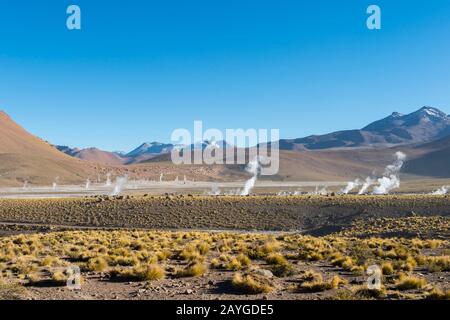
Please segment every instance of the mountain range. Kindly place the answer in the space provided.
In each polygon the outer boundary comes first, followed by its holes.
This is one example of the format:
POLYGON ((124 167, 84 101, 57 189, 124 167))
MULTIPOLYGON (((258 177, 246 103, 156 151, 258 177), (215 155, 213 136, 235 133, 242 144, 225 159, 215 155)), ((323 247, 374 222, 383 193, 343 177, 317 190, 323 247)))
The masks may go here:
MULTIPOLYGON (((128 165, 132 164, 143 163, 162 155, 168 155, 176 146, 172 144, 168 144, 157 142, 146 142, 128 153, 124 152, 112 152, 104 151, 94 147, 84 149, 76 148, 71 148, 67 146, 60 146, 56 145, 53 147, 66 154, 83 160, 87 160, 112 165, 122 165, 120 164, 128 165)), ((215 142, 203 141, 204 142, 188 145, 190 146, 179 146, 180 148, 199 149, 203 150, 210 145, 213 144, 222 148, 231 148, 232 146, 224 141, 215 142)))
POLYGON ((432 107, 424 107, 414 112, 406 115, 395 112, 383 119, 374 122, 359 130, 348 130, 335 132, 323 135, 314 135, 302 138, 294 139, 286 139, 280 140, 280 149, 287 150, 319 150, 343 148, 353 148, 388 147, 401 145, 427 142, 442 138, 450 135, 450 117, 442 111, 432 107))
MULTIPOLYGON (((337 181, 366 176, 381 170, 390 162, 395 151, 401 150, 409 156, 402 172, 411 176, 445 178, 450 178, 450 169, 448 163, 450 152, 450 117, 434 107, 424 107, 406 116, 395 112, 386 118, 374 122, 359 130, 340 131, 318 136, 310 136, 305 138, 280 140, 280 171, 278 175, 269 179, 308 181, 337 181)), ((29 133, 14 121, 5 112, 0 112, 0 186, 19 185, 26 181, 36 184, 48 184, 57 178, 65 183, 84 182, 88 176, 92 178, 109 173, 134 175, 140 178, 144 177, 157 178, 161 172, 172 177, 187 175, 196 179, 224 180, 246 176, 242 166, 174 166, 170 160, 170 152, 175 145, 156 142, 144 143, 128 153, 110 152, 94 148, 81 149, 64 146, 55 146, 29 133)), ((205 142, 191 147, 204 148, 212 142, 205 142)), ((222 141, 216 144, 228 149, 232 146, 222 141)))
MULTIPOLYGON (((302 138, 292 139, 283 139, 279 141, 280 149, 296 151, 315 150, 331 150, 357 148, 383 148, 411 144, 424 143, 443 138, 450 135, 450 117, 445 113, 434 107, 424 107, 414 112, 406 115, 395 112, 383 119, 374 122, 361 129, 339 131, 322 135, 314 135, 302 138)), ((114 165, 143 163, 162 155, 170 153, 175 145, 158 142, 146 143, 127 153, 107 152, 95 148, 81 149, 62 146, 55 146, 61 151, 76 158, 114 165)), ((210 144, 206 141, 201 144, 191 145, 190 148, 205 148, 210 144)), ((223 148, 229 148, 233 146, 224 141, 216 143, 223 148)))

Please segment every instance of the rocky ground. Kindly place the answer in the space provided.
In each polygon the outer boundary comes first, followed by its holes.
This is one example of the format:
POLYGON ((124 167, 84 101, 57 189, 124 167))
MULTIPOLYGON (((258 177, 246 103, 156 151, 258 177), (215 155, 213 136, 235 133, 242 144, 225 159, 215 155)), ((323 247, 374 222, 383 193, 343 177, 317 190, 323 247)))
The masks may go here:
MULTIPOLYGON (((435 240, 432 226, 424 238, 380 238, 374 229, 370 238, 355 238, 361 225, 357 224, 345 231, 346 236, 334 235, 318 237, 279 233, 265 234, 253 233, 128 231, 124 230, 98 231, 91 230, 67 231, 11 236, 0 238, 0 298, 8 299, 69 300, 75 299, 116 300, 145 300, 152 299, 191 300, 278 299, 288 300, 329 299, 450 299, 450 244, 448 240, 435 240), (382 286, 378 291, 367 291, 368 268, 374 265, 379 267, 382 286), (74 266, 79 267, 82 273, 81 287, 75 291, 67 287, 68 274, 63 272, 74 266)), ((431 218, 415 218, 415 226, 424 229, 433 224, 423 222, 431 218)), ((376 223, 380 228, 381 220, 376 223)))
POLYGON ((177 230, 183 229, 265 231, 299 231, 314 235, 325 235, 349 226, 357 219, 370 219, 382 217, 435 216, 449 217, 450 211, 450 196, 407 195, 375 196, 254 196, 247 197, 227 196, 188 196, 166 196, 160 197, 142 196, 98 197, 75 199, 56 199, 0 200, 0 223, 37 224, 44 227, 55 226, 67 226, 105 228, 135 228, 177 230))
POLYGON ((126 197, 97 197, 81 199, 27 200, 0 200, 0 299, 39 299, 153 300, 276 299, 445 299, 450 297, 450 208, 449 197, 413 196, 300 196, 210 197, 196 196, 126 197), (374 264, 382 269, 382 289, 374 291, 367 291, 367 270, 374 264), (78 266, 82 273, 81 290, 72 290, 67 287, 67 267, 78 266))

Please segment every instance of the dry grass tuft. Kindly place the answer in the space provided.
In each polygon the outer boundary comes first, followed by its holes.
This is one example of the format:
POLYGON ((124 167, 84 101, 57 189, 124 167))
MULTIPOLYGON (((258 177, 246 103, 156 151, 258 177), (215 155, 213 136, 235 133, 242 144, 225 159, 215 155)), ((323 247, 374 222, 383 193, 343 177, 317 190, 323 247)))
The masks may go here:
POLYGON ((259 275, 243 275, 240 273, 236 273, 233 278, 232 285, 238 290, 243 293, 248 294, 254 294, 269 293, 274 289, 271 285, 269 280, 259 275))
POLYGON ((394 268, 392 264, 393 263, 388 262, 384 262, 381 267, 383 275, 392 275, 394 272, 394 268))
POLYGON ((427 299, 434 300, 450 300, 450 290, 447 290, 445 293, 444 291, 436 287, 431 290, 431 292, 427 295, 427 299))
POLYGON ((143 269, 140 273, 140 279, 144 280, 145 281, 153 281, 160 280, 164 279, 166 275, 165 272, 164 268, 158 265, 153 264, 143 268, 143 269))
POLYGON ((361 285, 363 286, 358 286, 351 291, 353 291, 355 296, 360 299, 378 299, 382 298, 386 296, 386 288, 382 285, 380 289, 368 289, 367 285, 361 285))
POLYGON ((271 265, 284 265, 288 264, 288 262, 284 256, 278 253, 273 253, 269 255, 265 259, 267 263, 271 265))
POLYGON ((396 289, 403 291, 415 289, 420 289, 424 287, 427 283, 425 279, 423 278, 413 276, 409 276, 404 274, 400 274, 398 279, 395 285, 396 289))
POLYGON ((111 279, 120 279, 128 281, 153 281, 160 280, 165 278, 166 274, 165 270, 160 265, 152 264, 147 266, 143 265, 127 268, 121 267, 110 270, 109 273, 111 279))
POLYGON ((23 287, 19 285, 15 284, 8 284, 2 283, 0 280, 0 300, 4 300, 8 301, 15 300, 22 300, 26 294, 26 289, 23 287))
POLYGON ((450 271, 450 256, 437 256, 435 257, 428 257, 427 261, 426 262, 428 271, 433 272, 446 272, 450 271))
POLYGON ((55 271, 57 272, 53 272, 51 276, 52 283, 56 286, 66 286, 69 277, 63 272, 61 271, 55 271))
POLYGON ((106 259, 105 258, 100 256, 100 257, 91 258, 88 262, 86 266, 87 270, 91 271, 100 272, 101 272, 105 271, 108 267, 108 263, 106 259))
POLYGON ((181 270, 178 270, 175 275, 175 276, 179 278, 192 277, 200 277, 206 274, 208 270, 206 266, 203 263, 197 262, 189 264, 185 269, 181 270))
POLYGON ((303 277, 306 281, 302 283, 299 288, 301 290, 299 291, 317 292, 325 291, 339 288, 339 287, 347 284, 347 281, 343 279, 338 276, 334 276, 330 281, 324 281, 322 274, 314 272, 308 272, 303 277))

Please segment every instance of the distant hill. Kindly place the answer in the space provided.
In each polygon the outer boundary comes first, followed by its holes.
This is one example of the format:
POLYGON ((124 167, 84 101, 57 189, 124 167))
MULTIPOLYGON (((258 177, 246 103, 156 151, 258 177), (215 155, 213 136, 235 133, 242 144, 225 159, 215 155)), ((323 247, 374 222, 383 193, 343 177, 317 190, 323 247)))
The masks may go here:
MULTIPOLYGON (((137 148, 125 155, 127 159, 126 164, 130 164, 143 163, 151 161, 154 159, 158 159, 165 156, 170 156, 171 151, 177 146, 171 144, 167 144, 156 142, 150 143, 144 143, 137 148)), ((214 145, 219 147, 223 149, 229 148, 232 146, 224 141, 212 142, 208 141, 204 141, 200 143, 191 144, 190 146, 178 146, 179 148, 196 149, 200 149, 204 150, 206 148, 210 145, 214 145)))
POLYGON ((171 144, 166 144, 157 142, 154 142, 150 143, 144 143, 132 151, 125 155, 128 157, 133 157, 131 158, 137 157, 144 154, 157 154, 166 153, 170 152, 173 148, 174 146, 171 144))
POLYGON ((125 163, 127 159, 121 157, 118 153, 104 151, 97 148, 88 148, 84 149, 72 148, 65 146, 54 146, 59 150, 73 157, 78 158, 84 160, 106 164, 111 165, 121 165, 125 163))
POLYGON ((126 164, 139 163, 148 160, 160 155, 169 153, 173 150, 174 146, 173 144, 166 144, 157 142, 153 142, 149 143, 147 142, 142 144, 138 147, 125 155, 123 156, 127 159, 126 164))
POLYGON ((428 143, 412 147, 410 151, 415 154, 414 158, 408 161, 405 165, 403 172, 424 176, 439 178, 450 178, 450 137, 445 138, 428 143))
POLYGON ((280 149, 297 151, 306 150, 318 150, 344 148, 352 148, 389 147, 399 145, 422 143, 431 141, 445 137, 450 135, 450 117, 442 111, 432 107, 424 107, 410 114, 405 115, 395 112, 383 119, 372 123, 360 130, 348 130, 335 132, 323 135, 315 135, 297 139, 284 139, 280 140, 280 149))

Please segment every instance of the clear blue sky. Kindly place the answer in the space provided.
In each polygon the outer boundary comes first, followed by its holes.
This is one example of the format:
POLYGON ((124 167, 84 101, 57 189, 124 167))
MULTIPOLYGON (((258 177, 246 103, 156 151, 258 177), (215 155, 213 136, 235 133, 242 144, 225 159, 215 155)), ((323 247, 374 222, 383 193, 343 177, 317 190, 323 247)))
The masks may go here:
POLYGON ((450 101, 450 0, 409 1, 403 0, 288 1, 206 0, 129 1, 58 0, 10 1, 0 2, 0 107, 31 132, 54 143, 82 147, 96 146, 108 150, 130 150, 145 141, 169 141, 171 132, 176 128, 192 128, 194 120, 203 120, 206 127, 220 128, 280 128, 282 137, 292 138, 344 129, 359 128, 394 111, 408 113, 424 105, 436 106, 449 114, 450 101), (366 28, 366 7, 374 2, 382 8, 382 31, 371 31, 366 28), (66 30, 66 9, 69 4, 78 4, 82 11, 82 31, 66 30))

